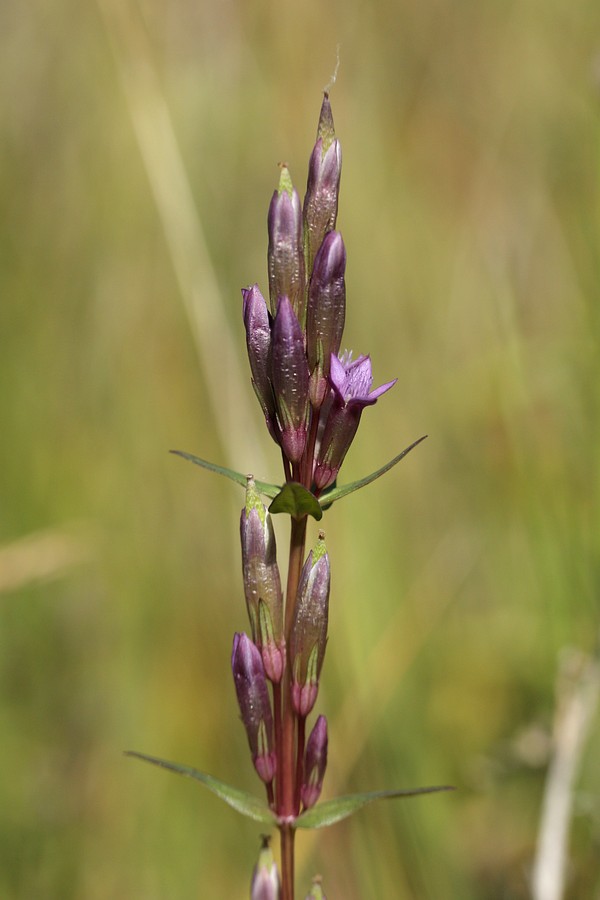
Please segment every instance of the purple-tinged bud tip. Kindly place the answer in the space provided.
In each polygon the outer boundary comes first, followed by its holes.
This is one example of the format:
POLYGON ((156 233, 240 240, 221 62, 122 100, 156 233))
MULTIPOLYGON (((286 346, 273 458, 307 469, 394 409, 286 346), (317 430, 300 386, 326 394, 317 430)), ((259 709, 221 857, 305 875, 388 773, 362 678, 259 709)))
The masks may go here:
POLYGON ((312 405, 316 408, 320 407, 327 393, 331 356, 337 357, 344 329, 346 300, 345 283, 346 253, 340 232, 332 231, 326 235, 316 256, 310 285, 307 314, 307 352, 311 376, 310 395, 312 405))
POLYGON ((324 542, 324 536, 321 532, 315 549, 310 552, 301 573, 298 589, 298 598, 291 631, 289 648, 292 671, 292 705, 297 715, 305 717, 311 711, 317 698, 320 673, 326 648, 330 583, 330 565, 324 542))
POLYGON ((243 303, 243 317, 246 333, 246 342, 252 377, 252 385, 263 411, 268 429, 274 440, 278 443, 278 437, 273 390, 270 381, 271 343, 271 322, 265 300, 257 284, 250 287, 242 289, 243 303))
POLYGON ((303 248, 302 206, 297 192, 293 187, 287 166, 282 165, 279 185, 272 198, 268 215, 268 233, 269 237, 268 256, 268 267, 271 310, 275 316, 278 298, 287 295, 302 326, 305 316, 305 266, 303 248))
POLYGON ((261 654, 266 676, 277 684, 281 679, 285 662, 285 644, 283 634, 283 598, 279 571, 276 559, 276 541, 271 517, 261 500, 252 477, 248 476, 246 492, 246 502, 241 514, 240 529, 242 552, 242 568, 245 596, 253 640, 261 654))
POLYGON ((232 654, 232 669, 237 697, 242 720, 245 727, 255 768, 260 778, 267 784, 273 780, 276 767, 276 755, 273 749, 273 723, 269 695, 261 655, 256 647, 246 634, 234 634, 232 654))
POLYGON ((325 153, 335 138, 335 130, 333 117, 328 93, 326 90, 324 93, 319 119, 317 131, 317 139, 321 138, 323 141, 323 151, 325 153))
POLYGON ((335 138, 334 126, 328 95, 325 93, 320 115, 316 142, 310 158, 307 186, 303 209, 304 229, 304 244, 306 267, 306 280, 310 281, 314 259, 326 233, 334 229, 337 217, 339 189, 342 163, 340 142, 335 138))
POLYGON ((311 890, 304 900, 327 900, 322 888, 322 880, 320 876, 315 876, 311 889, 311 890))
POLYGON ((284 296, 279 298, 272 336, 272 381, 276 400, 281 437, 281 446, 288 459, 293 463, 300 462, 306 443, 310 408, 308 399, 309 378, 307 361, 304 348, 304 337, 297 317, 288 298, 284 296))
POLYGON ((304 808, 308 809, 316 803, 321 793, 327 762, 328 737, 327 730, 327 719, 320 714, 311 732, 306 746, 303 783, 301 789, 301 797, 304 808))
POLYGON ((280 881, 278 871, 270 845, 270 838, 264 835, 261 840, 263 841, 257 864, 254 869, 251 885, 251 900, 279 900, 280 896, 280 881))

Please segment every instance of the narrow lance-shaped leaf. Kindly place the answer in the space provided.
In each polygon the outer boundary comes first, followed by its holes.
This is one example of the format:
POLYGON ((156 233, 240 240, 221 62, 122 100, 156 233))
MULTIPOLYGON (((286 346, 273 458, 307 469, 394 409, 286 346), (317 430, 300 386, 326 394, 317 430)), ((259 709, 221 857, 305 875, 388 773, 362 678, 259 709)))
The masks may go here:
POLYGON ((315 829, 330 826, 348 817, 365 806, 377 800, 401 798, 454 790, 453 786, 435 786, 409 790, 381 791, 362 793, 340 797, 317 805, 298 817, 294 824, 294 828, 315 829))
POLYGON ((182 765, 134 751, 126 751, 125 755, 136 758, 200 782, 214 794, 238 812, 260 823, 273 826, 276 820, 274 815, 265 804, 251 794, 236 788, 208 774, 187 766, 182 765))
POLYGON ((424 435, 411 444, 389 462, 379 469, 364 478, 343 486, 329 490, 322 494, 319 501, 323 510, 328 509, 332 504, 345 496, 366 486, 386 473, 405 457, 412 450, 428 437, 424 435))
MULTIPOLYGON (((178 450, 172 450, 171 453, 189 461, 203 468, 226 477, 245 488, 247 483, 248 476, 227 468, 207 461, 192 454, 178 450)), ((255 486, 259 493, 273 499, 279 494, 281 487, 278 485, 257 480, 255 480, 255 486)))

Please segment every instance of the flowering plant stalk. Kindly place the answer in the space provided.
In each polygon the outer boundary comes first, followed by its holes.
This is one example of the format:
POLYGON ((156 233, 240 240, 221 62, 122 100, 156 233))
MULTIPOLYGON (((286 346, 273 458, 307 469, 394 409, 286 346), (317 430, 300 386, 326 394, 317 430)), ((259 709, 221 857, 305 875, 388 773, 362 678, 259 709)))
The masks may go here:
MULTIPOLYGON (((341 352, 346 300, 345 282, 346 252, 341 234, 336 229, 341 169, 341 148, 335 132, 328 94, 324 94, 316 140, 310 159, 306 194, 302 203, 284 164, 268 211, 268 303, 257 283, 242 290, 242 310, 252 382, 270 435, 281 450, 284 476, 283 485, 262 482, 177 450, 179 455, 245 486, 246 494, 240 522, 243 585, 250 633, 234 634, 231 664, 235 689, 254 767, 265 788, 266 803, 195 769, 136 753, 130 754, 196 779, 241 813, 280 831, 280 872, 266 838, 251 880, 251 900, 294 900, 294 840, 298 829, 324 827, 343 819, 373 800, 447 790, 443 787, 361 793, 318 804, 325 776, 328 748, 327 718, 320 713, 309 730, 307 722, 317 703, 328 634, 331 567, 323 530, 307 556, 305 550, 308 516, 320 521, 329 506, 384 474, 420 442, 419 438, 382 468, 357 482, 338 488, 337 477, 366 407, 374 405, 396 383, 396 378, 374 389, 370 356, 341 352), (290 515, 289 563, 285 595, 280 578, 272 514, 290 515), (261 497, 271 499, 268 510, 261 497)), ((325 898, 320 879, 315 879, 305 900, 325 898)))

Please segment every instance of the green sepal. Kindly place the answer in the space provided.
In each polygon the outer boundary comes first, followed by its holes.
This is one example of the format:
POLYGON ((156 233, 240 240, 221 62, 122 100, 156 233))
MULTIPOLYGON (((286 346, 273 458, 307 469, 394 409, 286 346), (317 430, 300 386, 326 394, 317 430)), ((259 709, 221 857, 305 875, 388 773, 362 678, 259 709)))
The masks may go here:
POLYGON ((392 468, 428 436, 424 435, 411 444, 389 462, 381 468, 362 479, 343 486, 327 490, 320 498, 320 504, 323 509, 327 509, 336 501, 347 495, 364 487, 383 475, 392 468))
POLYGON ((276 824, 276 818, 273 812, 261 801, 249 793, 229 785, 210 775, 190 767, 171 762, 134 751, 125 751, 126 756, 134 757, 184 776, 197 780, 205 786, 214 794, 238 812, 258 822, 272 826, 276 824))
MULTIPOLYGON (((192 454, 178 450, 172 450, 170 452, 206 469, 226 477, 240 485, 246 487, 248 476, 227 468, 207 461, 192 454)), ((255 479, 255 485, 258 492, 272 499, 275 498, 281 489, 279 485, 264 482, 255 479)))
POLYGON ((285 513, 299 519, 311 514, 318 521, 323 517, 323 511, 317 498, 308 490, 297 482, 287 482, 281 489, 270 505, 269 510, 270 514, 285 513))
POLYGON ((318 804, 299 816, 294 823, 294 828, 316 829, 326 827, 336 823, 350 816, 363 807, 377 800, 400 798, 453 790, 452 786, 434 786, 409 790, 381 791, 361 793, 341 797, 318 804))

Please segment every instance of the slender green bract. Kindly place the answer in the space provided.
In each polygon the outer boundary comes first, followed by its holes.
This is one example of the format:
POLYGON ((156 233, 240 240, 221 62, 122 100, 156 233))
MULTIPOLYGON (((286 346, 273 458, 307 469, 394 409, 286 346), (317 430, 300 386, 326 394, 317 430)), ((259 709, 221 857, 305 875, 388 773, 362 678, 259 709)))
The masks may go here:
MULTIPOLYGON (((226 477, 245 488, 247 483, 247 476, 223 466, 212 463, 194 455, 180 450, 169 451, 201 467, 226 477)), ((274 499, 281 489, 278 485, 264 482, 255 479, 255 486, 259 493, 274 499)))
POLYGON ((125 755, 139 759, 200 782, 214 794, 238 812, 258 822, 274 827, 276 823, 276 818, 266 805, 252 795, 234 787, 208 774, 193 768, 134 751, 126 751, 125 755))
MULTIPOLYGON (((141 760, 200 782, 214 794, 238 812, 253 820, 272 827, 277 824, 277 817, 264 803, 249 793, 234 787, 200 770, 135 751, 126 751, 125 755, 141 760)), ((295 819, 293 827, 297 829, 318 829, 329 826, 349 817, 365 806, 377 800, 404 798, 433 793, 454 790, 452 786, 434 786, 405 790, 380 791, 360 793, 336 798, 317 805, 295 819)))
MULTIPOLYGON (((369 475, 343 486, 329 489, 319 499, 305 487, 295 482, 288 482, 281 486, 255 479, 255 485, 259 493, 273 500, 269 508, 270 514, 284 513, 299 519, 308 514, 320 522, 324 511, 335 502, 371 483, 386 473, 404 458, 428 436, 424 434, 382 467, 369 475)), ((190 453, 177 450, 171 452, 201 467, 226 477, 246 488, 247 476, 233 470, 207 461, 190 453)))
POLYGON ((299 816, 294 823, 294 828, 311 829, 317 829, 329 826, 349 817, 365 806, 378 800, 404 798, 427 794, 455 790, 450 786, 435 786, 406 790, 398 790, 367 792, 344 796, 319 804, 299 816))
POLYGON ((361 479, 340 487, 333 488, 325 492, 320 499, 321 506, 325 510, 335 502, 341 499, 349 494, 366 486, 374 481, 386 473, 405 457, 428 436, 424 435, 407 447, 399 454, 382 467, 369 475, 361 479))

